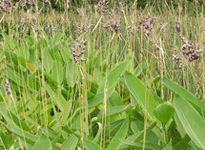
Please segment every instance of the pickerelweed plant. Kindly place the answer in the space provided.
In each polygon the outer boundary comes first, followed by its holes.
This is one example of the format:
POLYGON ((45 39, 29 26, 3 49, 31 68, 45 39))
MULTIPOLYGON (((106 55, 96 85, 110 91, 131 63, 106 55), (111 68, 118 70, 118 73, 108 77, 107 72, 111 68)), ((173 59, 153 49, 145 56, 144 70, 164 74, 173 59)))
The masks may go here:
MULTIPOLYGON (((183 53, 184 57, 188 59, 188 62, 191 62, 195 60, 199 59, 202 52, 202 50, 198 45, 194 45, 190 40, 186 40, 184 36, 181 33, 181 24, 178 22, 174 23, 176 24, 175 26, 176 30, 180 37, 183 43, 184 43, 181 47, 182 55, 183 53)), ((180 66, 177 67, 180 69, 181 69, 183 65, 183 60, 179 55, 175 54, 173 54, 172 57, 173 57, 173 61, 180 66)))
POLYGON ((86 41, 81 41, 79 37, 78 39, 74 40, 73 47, 72 45, 71 51, 74 61, 77 65, 78 71, 78 79, 79 95, 78 100, 80 101, 81 115, 80 120, 81 132, 81 136, 82 146, 84 150, 83 141, 83 140, 88 138, 89 134, 89 130, 88 111, 87 91, 87 86, 86 69, 85 65, 86 61, 85 55, 86 45, 86 41))

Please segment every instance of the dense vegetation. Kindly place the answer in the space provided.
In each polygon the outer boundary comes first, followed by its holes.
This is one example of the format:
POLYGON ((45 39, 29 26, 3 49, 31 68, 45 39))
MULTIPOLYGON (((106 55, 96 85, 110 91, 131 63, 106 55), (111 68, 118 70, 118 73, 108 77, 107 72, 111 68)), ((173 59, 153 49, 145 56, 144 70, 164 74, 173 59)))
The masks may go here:
POLYGON ((11 2, 7 0, 1 0, 0 5, 0 70, 1 74, 0 105, 0 149, 20 149, 47 150, 52 149, 73 150, 77 149, 100 150, 111 150, 120 149, 124 150, 137 149, 160 150, 185 149, 201 150, 205 149, 205 124, 204 120, 205 104, 205 92, 204 41, 205 22, 203 2, 179 1, 160 1, 148 2, 141 4, 136 1, 119 2, 115 1, 108 3, 102 0, 94 1, 68 1, 51 1, 45 0, 44 2, 28 0, 17 2, 11 2))

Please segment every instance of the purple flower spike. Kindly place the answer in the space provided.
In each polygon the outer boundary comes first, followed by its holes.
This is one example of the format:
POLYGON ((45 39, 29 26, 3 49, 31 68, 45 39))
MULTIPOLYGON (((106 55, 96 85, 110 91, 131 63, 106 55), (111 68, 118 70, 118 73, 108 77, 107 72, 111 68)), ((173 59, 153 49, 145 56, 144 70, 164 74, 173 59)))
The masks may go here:
POLYGON ((180 32, 181 30, 181 26, 179 22, 175 22, 175 27, 177 32, 180 32))
POLYGON ((10 84, 8 79, 6 79, 5 83, 6 87, 7 95, 10 96, 10 97, 14 103, 14 99, 11 91, 10 84))
POLYGON ((153 23, 156 19, 156 17, 152 17, 150 20, 150 25, 153 24, 153 23))
POLYGON ((86 62, 84 61, 87 60, 80 57, 84 54, 86 47, 86 41, 81 41, 77 39, 74 41, 74 44, 71 49, 71 52, 73 56, 73 58, 75 62, 75 63, 86 62))
POLYGON ((150 37, 151 35, 151 33, 149 32, 145 34, 148 36, 146 37, 150 37))
POLYGON ((152 33, 153 24, 156 19, 156 17, 152 17, 148 16, 150 17, 145 18, 145 20, 140 21, 138 27, 143 27, 144 31, 145 30, 147 38, 148 37, 150 37, 152 33))

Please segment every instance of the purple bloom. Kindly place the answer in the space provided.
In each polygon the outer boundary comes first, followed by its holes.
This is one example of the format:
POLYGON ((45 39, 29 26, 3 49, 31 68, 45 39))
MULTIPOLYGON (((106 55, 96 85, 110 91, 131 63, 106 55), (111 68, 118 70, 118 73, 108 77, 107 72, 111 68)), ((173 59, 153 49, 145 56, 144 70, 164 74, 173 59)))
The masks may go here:
POLYGON ((6 79, 5 83, 6 87, 7 95, 10 96, 10 97, 14 103, 14 99, 11 91, 10 84, 8 79, 6 79))
POLYGON ((191 62, 194 60, 196 60, 200 58, 200 55, 197 53, 193 53, 195 54, 192 54, 188 61, 191 62))
POLYGON ((145 18, 145 20, 140 21, 138 27, 142 26, 144 29, 146 33, 146 36, 149 37, 151 36, 152 32, 152 25, 153 23, 156 19, 156 17, 149 17, 145 18))
POLYGON ((86 41, 79 41, 77 38, 74 42, 74 44, 71 49, 71 52, 73 56, 73 58, 76 64, 77 63, 86 61, 86 59, 82 59, 81 56, 83 55, 86 48, 86 41))
POLYGON ((147 35, 145 36, 150 37, 151 35, 151 33, 149 32, 145 34, 147 35))
POLYGON ((116 33, 119 33, 121 30, 120 25, 116 24, 117 23, 112 23, 110 26, 114 29, 116 33))
POLYGON ((149 22, 150 25, 153 24, 153 23, 156 19, 156 17, 152 17, 150 20, 150 24, 149 22))
POLYGON ((175 22, 175 27, 177 32, 180 32, 181 30, 181 26, 179 22, 175 22))

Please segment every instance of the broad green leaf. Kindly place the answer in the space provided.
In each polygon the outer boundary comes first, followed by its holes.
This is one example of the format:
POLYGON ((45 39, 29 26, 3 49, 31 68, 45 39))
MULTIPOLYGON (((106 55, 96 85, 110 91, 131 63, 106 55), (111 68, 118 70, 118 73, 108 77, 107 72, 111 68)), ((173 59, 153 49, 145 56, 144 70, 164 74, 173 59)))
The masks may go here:
POLYGON ((194 143, 200 148, 205 149, 205 130, 205 123, 204 121, 194 107, 189 103, 181 97, 180 96, 176 96, 174 100, 174 107, 178 117, 182 124, 186 132, 194 143))
POLYGON ((105 133, 105 137, 107 137, 108 138, 111 134, 111 136, 116 134, 117 130, 118 131, 122 124, 125 120, 126 119, 120 119, 115 121, 114 121, 106 125, 105 133))
MULTIPOLYGON (((99 93, 101 94, 97 94, 93 97, 89 99, 88 100, 88 104, 89 108, 94 107, 102 103, 104 99, 105 95, 104 93, 99 93)), ((114 88, 113 90, 107 92, 106 95, 108 99, 112 94, 114 92, 114 88)))
POLYGON ((15 50, 17 45, 16 44, 14 40, 10 37, 8 37, 10 36, 5 33, 1 33, 4 38, 4 40, 10 50, 15 50))
POLYGON ((175 124, 176 122, 177 129, 181 136, 182 137, 184 137, 186 134, 186 132, 179 118, 175 112, 174 118, 175 124))
POLYGON ((103 148, 99 146, 101 145, 98 145, 98 144, 88 140, 83 139, 85 140, 83 140, 84 144, 84 147, 88 150, 106 150, 103 148))
POLYGON ((30 55, 29 51, 29 47, 25 44, 24 44, 19 48, 18 52, 19 50, 19 55, 25 59, 25 60, 29 61, 30 55))
MULTIPOLYGON (((189 147, 189 143, 193 143, 194 145, 193 140, 192 142, 190 138, 187 134, 184 136, 185 137, 177 141, 177 144, 174 145, 174 148, 178 150, 179 148, 179 150, 184 149, 191 149, 189 147)), ((176 139, 172 139, 172 141, 173 143, 173 140, 177 140, 176 139)), ((202 150, 198 148, 197 148, 197 150, 202 150)))
POLYGON ((52 63, 54 63, 53 66, 52 70, 52 74, 53 78, 57 81, 58 85, 61 85, 63 81, 63 76, 64 78, 63 74, 64 76, 63 69, 63 64, 58 60, 56 60, 52 63))
POLYGON ((165 124, 171 119, 174 114, 174 109, 170 103, 169 102, 165 102, 165 103, 160 104, 155 108, 154 113, 155 117, 161 122, 165 124))
POLYGON ((49 139, 45 134, 41 134, 40 136, 32 148, 32 150, 51 150, 52 149, 52 145, 50 140, 49 139))
POLYGON ((111 96, 110 95, 109 101, 112 105, 113 106, 120 106, 124 105, 122 99, 119 94, 118 94, 115 90, 111 96))
POLYGON ((103 77, 102 73, 99 68, 95 67, 93 70, 93 79, 99 86, 102 81, 103 77))
POLYGON ((2 131, 0 134, 0 138, 2 142, 0 143, 3 144, 6 148, 10 147, 13 143, 12 139, 12 135, 4 134, 2 131))
POLYGON ((57 45, 57 43, 58 45, 63 35, 63 33, 58 33, 56 34, 55 34, 52 40, 52 43, 50 43, 51 47, 53 47, 57 45))
POLYGON ((166 87, 173 91, 175 93, 179 95, 183 98, 189 102, 193 105, 193 103, 195 108, 196 106, 199 111, 200 109, 200 102, 198 98, 188 91, 181 86, 176 83, 175 83, 169 79, 165 77, 164 76, 163 81, 166 87))
POLYGON ((81 138, 80 134, 79 133, 75 133, 69 126, 65 125, 60 127, 62 128, 61 129, 66 133, 70 135, 71 134, 75 135, 77 138, 81 138))
MULTIPOLYGON (((52 75, 46 71, 44 73, 45 78, 46 76, 47 82, 48 82, 52 84, 56 84, 54 85, 58 84, 58 83, 52 75)), ((38 71, 41 72, 41 70, 38 71)))
POLYGON ((111 71, 108 75, 107 78, 107 83, 105 83, 105 79, 102 81, 97 91, 97 94, 103 93, 104 91, 105 84, 107 87, 107 91, 112 90, 114 89, 118 81, 119 77, 123 74, 127 67, 130 61, 128 60, 127 60, 123 62, 113 69, 111 71))
MULTIPOLYGON (((133 148, 143 148, 143 143, 141 142, 134 142, 130 140, 120 139, 120 142, 123 144, 128 145, 133 148)), ((145 146, 146 150, 161 150, 163 149, 159 146, 158 145, 147 142, 146 142, 145 146)))
POLYGON ((7 70, 2 72, 4 75, 8 76, 8 78, 17 84, 17 85, 25 88, 25 81, 26 80, 22 79, 22 77, 20 77, 19 73, 14 70, 13 70, 9 67, 7 67, 7 70))
MULTIPOLYGON (((153 122, 152 123, 148 125, 147 130, 146 142, 150 142, 154 144, 154 143, 157 144, 159 140, 158 136, 151 130, 156 126, 157 123, 155 121, 153 122)), ((134 134, 127 137, 126 140, 130 141, 134 141, 138 142, 142 140, 144 136, 144 131, 143 127, 140 131, 134 132, 134 134)), ((120 148, 123 149, 126 147, 128 147, 124 144, 121 144, 120 148)), ((132 124, 136 122, 132 121, 132 124)))
MULTIPOLYGON (((116 106, 112 108, 107 109, 106 113, 106 117, 115 115, 119 114, 123 112, 131 106, 129 105, 125 106, 116 106)), ((101 119, 102 117, 102 111, 101 111, 98 116, 98 119, 101 119)))
POLYGON ((61 147, 61 150, 69 150, 67 149, 71 150, 75 150, 78 142, 78 138, 73 134, 67 138, 64 142, 61 147))
POLYGON ((35 74, 30 74, 32 75, 28 75, 27 80, 27 84, 29 87, 30 88, 36 91, 38 91, 40 86, 40 85, 37 78, 36 78, 35 74))
MULTIPOLYGON (((132 135, 127 138, 129 140, 133 140, 133 141, 137 140, 141 140, 143 137, 144 129, 144 125, 141 121, 137 120, 133 120, 131 123, 131 128, 134 133, 134 136, 132 135), (138 134, 141 133, 140 135, 138 134), (135 136, 138 135, 140 136, 135 136)), ((154 132, 152 132, 152 130, 156 125, 157 124, 156 121, 151 122, 153 123, 148 124, 147 131, 147 137, 146 139, 149 140, 148 138, 152 139, 152 140, 156 140, 158 139, 153 139, 153 137, 156 136, 154 132)))
POLYGON ((52 143, 52 150, 61 150, 61 148, 59 148, 59 147, 52 143))
POLYGON ((120 144, 121 144, 120 139, 125 139, 125 138, 127 135, 128 130, 129 126, 129 119, 126 119, 120 128, 112 139, 110 143, 107 148, 107 150, 115 150, 119 148, 120 144))
POLYGON ((62 58, 64 62, 65 63, 71 60, 72 60, 73 56, 72 57, 71 50, 69 49, 67 49, 68 42, 67 45, 64 46, 60 51, 62 58))
POLYGON ((44 60, 44 64, 43 64, 46 71, 49 72, 50 72, 53 67, 53 60, 50 53, 48 48, 45 48, 44 51, 44 55, 43 53, 44 58, 43 62, 44 60))
POLYGON ((77 79, 77 69, 76 65, 73 61, 69 60, 66 64, 66 77, 67 83, 70 87, 74 87, 75 83, 76 85, 77 79))
POLYGON ((143 62, 139 64, 136 68, 134 72, 134 75, 137 77, 141 75, 143 71, 146 67, 146 62, 143 62))
POLYGON ((17 116, 13 113, 7 110, 6 105, 2 102, 0 102, 0 113, 4 118, 8 124, 20 127, 24 130, 27 131, 31 130, 30 129, 22 120, 20 120, 18 116, 17 116))
POLYGON ((126 85, 129 90, 129 91, 131 94, 137 101, 140 106, 145 113, 146 111, 148 97, 149 99, 149 117, 154 118, 154 114, 153 113, 154 109, 158 106, 158 102, 155 100, 153 95, 152 94, 143 83, 132 74, 130 73, 126 73, 125 76, 126 85))
POLYGON ((46 90, 50 96, 51 100, 56 103, 53 104, 58 104, 58 107, 62 110, 63 110, 63 106, 67 105, 66 104, 66 101, 64 97, 63 97, 61 93, 57 93, 53 91, 53 90, 48 83, 47 85, 46 83, 46 90))
POLYGON ((67 121, 68 117, 69 116, 71 111, 72 111, 72 107, 73 103, 72 100, 66 101, 66 103, 63 107, 62 116, 61 118, 63 124, 64 123, 67 121))
POLYGON ((18 135, 19 136, 20 136, 33 142, 37 142, 36 141, 38 138, 35 136, 27 132, 22 130, 22 129, 18 127, 14 127, 10 125, 9 124, 8 128, 10 131, 18 135))
POLYGON ((171 141, 161 150, 172 150, 172 145, 171 141))

